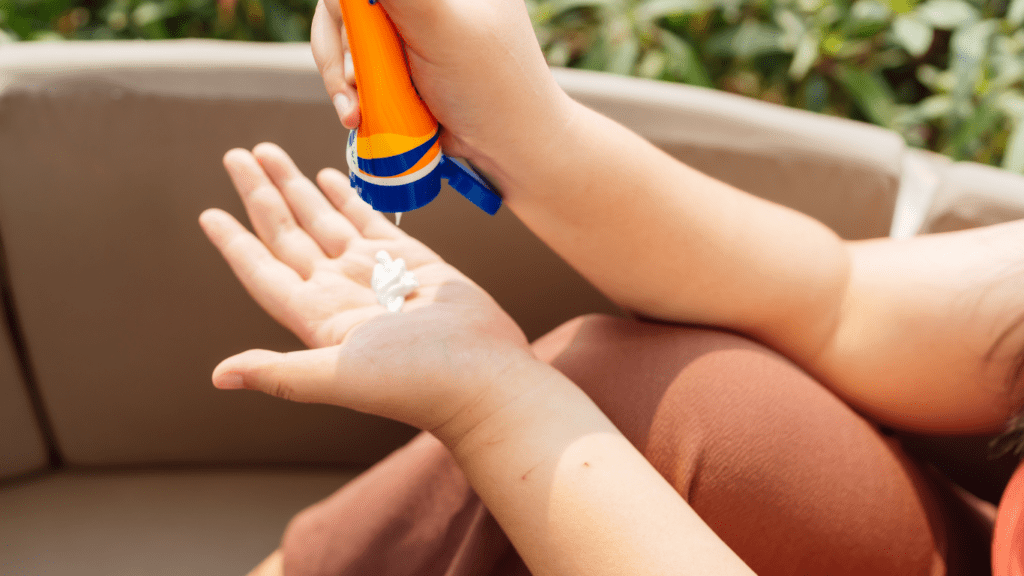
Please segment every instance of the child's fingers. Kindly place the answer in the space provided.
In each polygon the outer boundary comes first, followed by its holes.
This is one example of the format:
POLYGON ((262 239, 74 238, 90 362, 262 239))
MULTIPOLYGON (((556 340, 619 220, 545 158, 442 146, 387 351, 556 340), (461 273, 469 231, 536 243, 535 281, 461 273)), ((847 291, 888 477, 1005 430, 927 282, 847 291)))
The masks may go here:
POLYGON ((317 181, 324 193, 331 202, 356 228, 365 237, 371 239, 393 239, 400 236, 400 231, 385 217, 360 198, 350 185, 348 176, 333 168, 328 168, 320 171, 317 177, 317 181))
MULTIPOLYGON (((340 120, 345 127, 352 129, 358 126, 359 120, 358 99, 354 84, 354 74, 349 81, 347 74, 353 74, 346 70, 346 57, 347 47, 340 21, 329 14, 324 0, 320 0, 315 11, 311 28, 311 49, 329 96, 334 104, 340 120)), ((326 0, 329 5, 332 0, 326 0)))
POLYGON ((282 195, 252 154, 248 150, 233 149, 224 156, 224 165, 242 200, 257 235, 277 258, 292 268, 304 278, 309 278, 317 261, 326 258, 319 245, 298 225, 282 195))
POLYGON ((279 322, 298 334, 302 327, 291 325, 287 304, 291 296, 301 287, 303 280, 295 271, 276 258, 264 245, 231 215, 219 209, 209 209, 200 214, 200 225, 211 242, 222 255, 244 287, 263 309, 279 322))
POLYGON ((345 250, 347 243, 359 234, 355 226, 339 213, 314 184, 302 173, 283 149, 273 143, 262 143, 254 148, 253 153, 275 185, 280 190, 297 221, 320 246, 328 256, 334 258, 340 256, 345 250))

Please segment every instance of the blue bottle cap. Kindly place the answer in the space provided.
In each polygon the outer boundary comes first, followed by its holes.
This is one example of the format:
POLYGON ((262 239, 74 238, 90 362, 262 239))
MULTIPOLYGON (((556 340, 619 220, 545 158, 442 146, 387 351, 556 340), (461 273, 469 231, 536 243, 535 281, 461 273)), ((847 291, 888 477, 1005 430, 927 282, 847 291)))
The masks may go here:
POLYGON ((373 209, 382 212, 409 212, 425 205, 434 199, 440 192, 440 179, 446 179, 450 186, 490 215, 495 214, 502 204, 501 197, 466 163, 439 153, 432 167, 428 165, 413 175, 399 176, 417 161, 437 139, 437 134, 425 145, 411 151, 410 159, 404 159, 404 155, 369 161, 359 157, 356 148, 356 131, 352 130, 349 136, 346 156, 349 168, 350 184, 373 209))

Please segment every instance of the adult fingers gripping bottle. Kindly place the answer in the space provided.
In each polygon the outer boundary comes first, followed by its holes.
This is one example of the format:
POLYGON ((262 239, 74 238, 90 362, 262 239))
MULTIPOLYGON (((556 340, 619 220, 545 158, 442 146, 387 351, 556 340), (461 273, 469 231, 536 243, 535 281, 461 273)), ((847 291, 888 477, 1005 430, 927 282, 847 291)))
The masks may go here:
POLYGON ((468 166, 443 154, 439 143, 440 127, 413 87, 401 40, 391 20, 376 0, 339 0, 354 66, 361 113, 359 129, 350 131, 346 154, 351 184, 361 197, 377 211, 403 213, 424 206, 439 194, 441 177, 449 181, 449 185, 489 214, 497 213, 502 199, 468 166))

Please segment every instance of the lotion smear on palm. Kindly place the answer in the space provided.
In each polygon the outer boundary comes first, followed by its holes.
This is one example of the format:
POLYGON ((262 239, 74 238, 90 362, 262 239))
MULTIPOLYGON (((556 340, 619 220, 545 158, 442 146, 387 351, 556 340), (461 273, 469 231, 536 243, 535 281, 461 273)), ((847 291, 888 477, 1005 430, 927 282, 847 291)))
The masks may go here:
POLYGON ((400 311, 405 301, 405 297, 414 291, 419 287, 419 283, 414 274, 407 270, 404 259, 393 260, 388 252, 381 250, 376 255, 377 263, 374 267, 371 279, 371 285, 376 295, 378 302, 392 312, 400 311))

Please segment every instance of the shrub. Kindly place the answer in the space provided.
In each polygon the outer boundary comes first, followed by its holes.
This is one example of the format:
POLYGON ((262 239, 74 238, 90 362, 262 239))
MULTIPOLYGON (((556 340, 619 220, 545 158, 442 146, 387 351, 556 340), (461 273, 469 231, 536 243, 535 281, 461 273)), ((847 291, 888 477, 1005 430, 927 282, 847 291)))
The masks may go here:
POLYGON ((191 37, 259 41, 308 41, 310 24, 316 0, 29 0, 0 0, 0 33, 14 40, 45 40, 66 39, 87 40, 140 39, 162 39, 191 37))
POLYGON ((901 133, 910 144, 935 150, 957 159, 969 159, 1024 172, 1024 28, 1024 1, 958 0, 860 0, 850 1, 794 0, 532 0, 528 3, 549 63, 708 86, 818 112, 865 120, 901 133))

